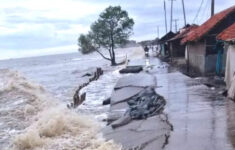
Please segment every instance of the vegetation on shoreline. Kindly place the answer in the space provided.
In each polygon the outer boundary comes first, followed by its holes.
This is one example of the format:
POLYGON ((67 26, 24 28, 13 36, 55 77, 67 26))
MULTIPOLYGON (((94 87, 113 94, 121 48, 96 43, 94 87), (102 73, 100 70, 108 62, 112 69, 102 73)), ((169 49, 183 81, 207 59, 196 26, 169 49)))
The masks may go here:
POLYGON ((98 20, 96 21, 91 25, 89 33, 85 35, 86 34, 81 34, 78 39, 78 44, 80 47, 79 51, 80 51, 84 54, 86 54, 95 51, 99 53, 103 58, 111 62, 111 65, 116 65, 115 52, 115 48, 126 43, 132 33, 134 24, 134 20, 128 16, 128 12, 124 10, 119 6, 110 6, 103 11, 100 15, 98 20), (100 48, 107 50, 109 55, 110 56, 107 56, 99 50, 102 49, 100 48))

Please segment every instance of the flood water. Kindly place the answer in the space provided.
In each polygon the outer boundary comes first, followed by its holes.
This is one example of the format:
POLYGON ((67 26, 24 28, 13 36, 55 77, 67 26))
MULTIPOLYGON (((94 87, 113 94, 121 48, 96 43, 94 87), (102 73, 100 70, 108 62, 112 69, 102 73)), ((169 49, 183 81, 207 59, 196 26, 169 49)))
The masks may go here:
MULTIPOLYGON (((55 149, 59 150, 70 149, 82 149, 97 150, 110 149, 119 150, 120 146, 111 141, 107 141, 103 138, 100 130, 104 124, 102 120, 106 118, 108 106, 102 106, 102 101, 110 96, 113 88, 120 75, 118 71, 122 66, 114 67, 110 67, 110 62, 103 59, 97 54, 93 53, 89 55, 82 55, 78 53, 67 54, 47 56, 6 60, 0 61, 0 150, 7 150, 11 149, 16 150, 28 149, 32 150, 43 149, 55 149), (65 106, 73 101, 73 95, 78 86, 88 80, 88 77, 82 77, 85 73, 94 71, 96 67, 102 67, 104 73, 99 80, 93 82, 82 90, 87 93, 86 101, 76 109, 70 110, 65 106)), ((138 48, 121 49, 117 50, 117 59, 120 61, 127 56, 132 57, 137 54, 143 49, 138 48)))
MULTIPOLYGON (((110 96, 114 85, 121 76, 118 72, 118 67, 110 67, 108 62, 102 59, 96 54, 82 56, 76 53, 70 54, 19 59, 0 61, 0 145, 2 150, 39 149, 88 149, 101 150, 105 149, 120 150, 120 146, 112 142, 104 140, 100 131, 103 125, 102 121, 106 116, 109 106, 102 107, 102 100, 110 96), (83 90, 87 92, 87 100, 78 109, 72 110, 67 110, 66 105, 72 101, 72 97, 78 85, 88 80, 81 75, 92 70, 96 67, 103 67, 105 74, 97 81, 93 82, 83 90)), ((235 103, 218 94, 218 90, 213 90, 201 84, 196 80, 186 76, 169 67, 169 65, 155 58, 149 60, 150 65, 156 65, 148 71, 157 77, 157 86, 156 91, 166 99, 167 103, 164 112, 167 116, 174 129, 170 134, 167 144, 164 149, 169 150, 227 150, 235 149, 235 103)), ((134 54, 136 49, 132 51, 128 50, 130 56, 134 54)))

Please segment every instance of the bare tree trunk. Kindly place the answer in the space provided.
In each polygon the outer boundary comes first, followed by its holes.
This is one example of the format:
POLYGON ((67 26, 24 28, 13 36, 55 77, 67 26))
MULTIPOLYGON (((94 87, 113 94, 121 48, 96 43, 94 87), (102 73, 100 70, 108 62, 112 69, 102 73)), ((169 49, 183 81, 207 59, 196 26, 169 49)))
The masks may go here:
POLYGON ((114 46, 113 34, 112 36, 111 34, 111 43, 112 41, 111 46, 111 50, 112 54, 111 61, 111 65, 113 66, 117 65, 115 57, 114 46))
POLYGON ((116 63, 116 62, 114 49, 112 49, 112 53, 113 55, 111 60, 112 62, 112 66, 118 65, 116 63))

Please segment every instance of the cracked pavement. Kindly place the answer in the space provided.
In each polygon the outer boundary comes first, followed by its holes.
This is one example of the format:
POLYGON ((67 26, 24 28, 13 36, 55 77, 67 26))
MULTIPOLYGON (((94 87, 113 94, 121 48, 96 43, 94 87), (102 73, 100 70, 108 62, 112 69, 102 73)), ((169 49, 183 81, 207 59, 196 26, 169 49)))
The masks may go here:
MULTIPOLYGON (((186 76, 179 72, 170 70, 168 66, 156 58, 154 58, 154 67, 148 72, 156 78, 157 83, 155 86, 155 92, 164 97, 166 101, 166 105, 163 114, 151 117, 144 120, 134 120, 128 124, 115 129, 113 129, 108 125, 104 130, 104 136, 108 139, 112 139, 116 142, 122 144, 124 149, 130 150, 134 149, 151 150, 190 150, 231 150, 235 149, 235 103, 220 95, 218 91, 211 89, 200 83, 195 79, 186 76)), ((123 115, 128 106, 123 99, 123 102, 112 104, 111 102, 109 118, 123 115)), ((128 93, 135 95, 133 91, 124 90, 117 95, 115 100, 118 100, 119 94, 126 98, 128 97, 128 93)), ((131 88, 141 88, 139 86, 131 88)), ((139 63, 142 61, 134 61, 139 63)), ((140 82, 144 83, 144 79, 140 82)), ((134 89, 135 91, 139 91, 138 89, 134 89)))

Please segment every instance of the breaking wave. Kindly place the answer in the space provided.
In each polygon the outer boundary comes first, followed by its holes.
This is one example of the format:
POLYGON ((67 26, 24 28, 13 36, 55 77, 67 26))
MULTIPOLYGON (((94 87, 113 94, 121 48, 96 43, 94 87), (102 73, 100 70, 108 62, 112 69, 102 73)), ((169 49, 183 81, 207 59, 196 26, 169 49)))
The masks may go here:
POLYGON ((90 116, 78 113, 72 110, 67 109, 64 104, 63 104, 48 93, 46 91, 42 86, 31 82, 25 78, 18 72, 6 69, 4 70, 0 70, 0 134, 0 142, 2 149, 23 150, 27 149, 30 150, 40 150, 38 149, 49 150, 79 149, 88 150, 120 150, 121 146, 116 144, 112 141, 106 141, 102 136, 101 131, 101 126, 90 116))

